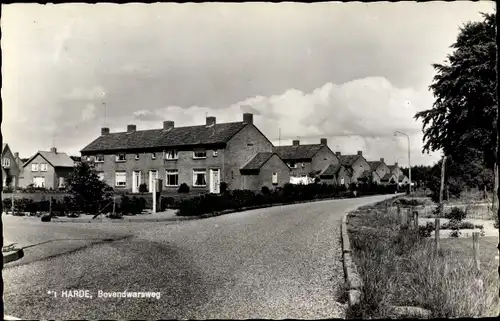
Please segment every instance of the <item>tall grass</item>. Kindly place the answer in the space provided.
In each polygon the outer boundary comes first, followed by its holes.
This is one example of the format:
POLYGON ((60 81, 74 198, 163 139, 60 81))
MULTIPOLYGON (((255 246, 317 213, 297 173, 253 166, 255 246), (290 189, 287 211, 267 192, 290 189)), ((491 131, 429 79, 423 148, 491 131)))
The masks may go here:
POLYGON ((398 219, 394 214, 383 211, 371 212, 363 214, 359 213, 349 219, 349 229, 354 258, 364 283, 364 296, 358 309, 350 312, 353 316, 365 318, 374 317, 388 317, 390 306, 416 306, 430 310, 434 318, 497 316, 499 303, 498 294, 499 283, 496 268, 486 267, 480 272, 475 270, 470 253, 459 253, 444 249, 437 255, 433 255, 434 247, 434 240, 423 238, 414 230, 401 230, 398 226, 398 219))

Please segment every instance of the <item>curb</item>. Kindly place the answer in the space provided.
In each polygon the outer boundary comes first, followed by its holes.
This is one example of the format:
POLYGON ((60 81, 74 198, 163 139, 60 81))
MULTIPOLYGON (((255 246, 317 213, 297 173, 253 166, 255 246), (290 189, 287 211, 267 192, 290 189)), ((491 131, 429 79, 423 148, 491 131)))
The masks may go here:
POLYGON ((23 249, 20 249, 16 250, 3 253, 3 263, 6 264, 13 261, 20 259, 24 257, 24 254, 23 249))
POLYGON ((341 232, 342 243, 343 265, 346 282, 347 286, 348 296, 348 304, 350 308, 357 306, 361 300, 363 285, 362 279, 352 258, 352 252, 349 239, 347 225, 347 218, 350 213, 346 213, 342 219, 341 232))
POLYGON ((182 221, 198 219, 201 218, 197 216, 195 217, 178 217, 170 218, 148 219, 147 218, 141 219, 126 219, 128 218, 120 219, 106 219, 101 221, 100 219, 52 219, 51 222, 58 223, 112 223, 135 222, 141 223, 146 222, 157 222, 182 221))

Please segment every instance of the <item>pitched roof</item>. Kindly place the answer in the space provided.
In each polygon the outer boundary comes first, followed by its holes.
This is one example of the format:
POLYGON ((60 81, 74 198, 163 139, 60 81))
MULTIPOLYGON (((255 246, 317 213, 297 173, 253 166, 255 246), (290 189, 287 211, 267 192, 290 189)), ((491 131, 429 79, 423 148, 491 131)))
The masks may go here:
POLYGON ((350 166, 360 157, 362 156, 358 155, 340 155, 339 157, 342 165, 346 166, 350 166))
POLYGON ((6 143, 2 143, 2 154, 7 145, 6 143))
POLYGON ((388 181, 392 178, 390 177, 394 177, 394 175, 390 173, 388 173, 384 175, 381 179, 383 181, 388 181))
POLYGON ((397 168, 399 168, 395 165, 388 165, 388 169, 389 168, 391 172, 397 168))
POLYGON ((283 160, 288 160, 311 159, 324 145, 318 144, 307 144, 309 145, 283 146, 275 147, 276 152, 283 160))
POLYGON ((204 145, 225 143, 244 127, 248 124, 242 122, 234 122, 230 123, 222 123, 207 127, 206 125, 179 127, 175 127, 169 130, 162 129, 144 130, 135 131, 130 133, 126 132, 112 133, 105 135, 99 137, 80 151, 83 152, 88 152, 114 150, 122 150, 146 148, 173 147, 181 146, 204 145))
POLYGON ((243 170, 257 170, 261 168, 275 153, 269 152, 260 152, 262 153, 257 153, 250 161, 241 168, 243 170))
POLYGON ((331 164, 327 166, 320 175, 336 175, 340 170, 342 166, 343 165, 337 164, 331 164))
POLYGON ((74 165, 74 161, 65 153, 61 152, 53 153, 55 152, 45 151, 39 151, 22 165, 24 167, 27 165, 38 155, 42 156, 48 163, 54 167, 73 167, 74 165))
POLYGON ((75 162, 79 162, 81 161, 81 157, 77 156, 70 156, 71 159, 75 162))
POLYGON ((404 180, 406 177, 407 179, 406 175, 400 175, 399 178, 399 180, 404 180))
POLYGON ((369 164, 371 169, 374 170, 378 168, 382 163, 381 161, 368 161, 368 165, 369 164))

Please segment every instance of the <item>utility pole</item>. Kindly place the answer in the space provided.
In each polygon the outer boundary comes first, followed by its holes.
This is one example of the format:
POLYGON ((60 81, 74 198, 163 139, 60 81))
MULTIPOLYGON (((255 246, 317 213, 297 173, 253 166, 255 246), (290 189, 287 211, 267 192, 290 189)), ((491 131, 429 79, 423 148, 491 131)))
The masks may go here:
POLYGON ((440 247, 440 217, 443 217, 444 212, 443 197, 444 190, 445 170, 446 156, 443 156, 442 162, 441 175, 441 182, 440 187, 439 202, 440 200, 439 209, 439 213, 435 220, 435 245, 436 255, 440 254, 439 253, 440 247))
POLYGON ((408 144, 408 156, 409 174, 409 193, 411 194, 412 179, 411 178, 411 163, 410 146, 410 138, 407 134, 397 131, 394 133, 394 136, 401 135, 406 136, 408 144))
POLYGON ((153 211, 151 212, 156 213, 156 180, 154 177, 152 187, 153 208, 153 211))

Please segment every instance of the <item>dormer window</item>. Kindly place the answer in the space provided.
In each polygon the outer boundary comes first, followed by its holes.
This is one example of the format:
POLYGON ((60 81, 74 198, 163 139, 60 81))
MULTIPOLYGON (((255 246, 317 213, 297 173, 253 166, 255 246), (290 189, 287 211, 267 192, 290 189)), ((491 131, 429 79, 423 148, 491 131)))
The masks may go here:
POLYGON ((95 161, 97 163, 103 163, 104 161, 104 155, 97 155, 95 161))
POLYGON ((289 162, 288 165, 290 168, 297 168, 297 164, 294 162, 289 162))
POLYGON ((169 150, 164 152, 164 159, 169 160, 177 160, 178 158, 178 151, 176 150, 169 150))
POLYGON ((197 150, 193 152, 193 158, 196 159, 202 159, 206 158, 206 150, 197 150))
POLYGON ((116 162, 125 162, 126 160, 126 155, 125 153, 121 153, 117 155, 116 158, 116 162))

